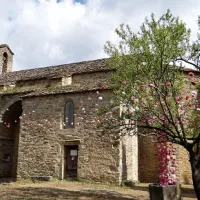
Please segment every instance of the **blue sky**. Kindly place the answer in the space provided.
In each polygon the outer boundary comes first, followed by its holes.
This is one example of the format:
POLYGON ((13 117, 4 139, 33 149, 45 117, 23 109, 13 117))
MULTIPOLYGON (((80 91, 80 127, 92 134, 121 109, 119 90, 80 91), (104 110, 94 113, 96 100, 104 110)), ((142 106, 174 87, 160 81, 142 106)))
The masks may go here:
POLYGON ((86 2, 86 0, 74 0, 74 2, 81 3, 81 4, 85 4, 86 2))
MULTIPOLYGON (((84 4, 86 3, 86 0, 74 0, 74 2, 84 4)), ((63 1, 64 0, 57 0, 57 3, 59 3, 63 1)))
POLYGON ((179 16, 187 25, 192 31, 192 39, 195 40, 198 30, 197 19, 200 14, 200 5, 199 0, 184 0, 155 0, 151 1, 147 0, 77 0, 63 0, 59 2, 55 0, 0 0, 0 22, 1 24, 0 39, 1 44, 7 43, 14 52, 14 70, 26 69, 61 64, 101 58, 108 56, 104 52, 103 47, 106 41, 109 40, 116 44, 118 40, 114 31, 121 23, 129 24, 132 30, 136 32, 146 16, 148 17, 153 11, 158 18, 169 8, 175 16, 179 16))

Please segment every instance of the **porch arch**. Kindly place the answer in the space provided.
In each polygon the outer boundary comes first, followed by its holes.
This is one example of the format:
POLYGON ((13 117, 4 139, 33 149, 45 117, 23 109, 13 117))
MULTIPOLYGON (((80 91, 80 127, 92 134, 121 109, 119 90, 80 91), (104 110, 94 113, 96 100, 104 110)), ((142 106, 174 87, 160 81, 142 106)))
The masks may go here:
POLYGON ((17 176, 17 172, 18 152, 19 137, 20 129, 20 117, 22 113, 22 103, 21 99, 17 98, 14 98, 5 105, 1 110, 0 115, 1 119, 0 126, 0 147, 1 145, 0 152, 0 178, 14 178, 14 180, 17 176))
POLYGON ((23 100, 19 97, 15 97, 13 98, 5 104, 1 110, 0 111, 0 117, 2 117, 7 110, 8 110, 10 106, 19 101, 21 101, 23 100))

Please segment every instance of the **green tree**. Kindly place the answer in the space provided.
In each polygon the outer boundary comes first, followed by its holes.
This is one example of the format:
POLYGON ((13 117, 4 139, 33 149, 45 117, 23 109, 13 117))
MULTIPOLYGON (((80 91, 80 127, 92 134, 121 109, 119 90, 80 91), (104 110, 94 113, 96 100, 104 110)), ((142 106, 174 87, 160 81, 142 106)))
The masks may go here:
MULTIPOLYGON (((197 86, 193 72, 186 73, 183 67, 185 62, 198 69, 200 69, 198 62, 199 50, 199 38, 195 43, 190 43, 190 31, 182 21, 178 17, 174 17, 169 10, 156 21, 154 14, 152 14, 150 19, 146 18, 138 33, 133 33, 129 26, 122 25, 115 31, 120 38, 119 46, 114 46, 111 42, 107 42, 105 46, 105 51, 110 57, 108 64, 116 69, 116 73, 113 76, 113 83, 117 102, 124 106, 125 109, 122 109, 121 122, 127 129, 132 129, 136 126, 148 131, 143 132, 146 136, 153 135, 157 137, 165 137, 167 141, 183 146, 189 153, 194 188, 198 199, 200 199, 200 110, 197 98, 197 86), (183 88, 189 88, 185 94, 183 88)), ((140 135, 140 130, 136 132, 140 135)))

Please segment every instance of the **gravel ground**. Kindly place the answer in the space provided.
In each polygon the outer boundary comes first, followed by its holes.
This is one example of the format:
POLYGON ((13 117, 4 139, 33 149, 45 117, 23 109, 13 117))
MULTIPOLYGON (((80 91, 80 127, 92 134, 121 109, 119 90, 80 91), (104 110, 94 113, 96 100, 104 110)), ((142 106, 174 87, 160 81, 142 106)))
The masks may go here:
MULTIPOLYGON (((132 189, 123 187, 119 187, 108 185, 98 184, 94 184, 82 182, 59 181, 43 182, 31 183, 33 182, 18 181, 20 182, 4 183, 0 183, 0 200, 65 200, 63 199, 72 200, 149 200, 148 188, 148 184, 141 184, 137 186, 132 189)), ((196 200, 192 186, 183 186, 183 200, 196 200)))

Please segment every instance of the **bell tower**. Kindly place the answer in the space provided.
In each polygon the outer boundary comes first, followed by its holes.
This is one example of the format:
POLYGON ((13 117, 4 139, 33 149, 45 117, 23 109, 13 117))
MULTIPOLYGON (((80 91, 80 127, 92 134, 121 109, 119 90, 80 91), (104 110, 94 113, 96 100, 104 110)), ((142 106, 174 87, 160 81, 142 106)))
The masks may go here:
POLYGON ((13 56, 14 54, 11 49, 10 49, 8 45, 4 44, 3 44, 1 45, 0 46, 0 74, 10 72, 12 71, 13 56))

